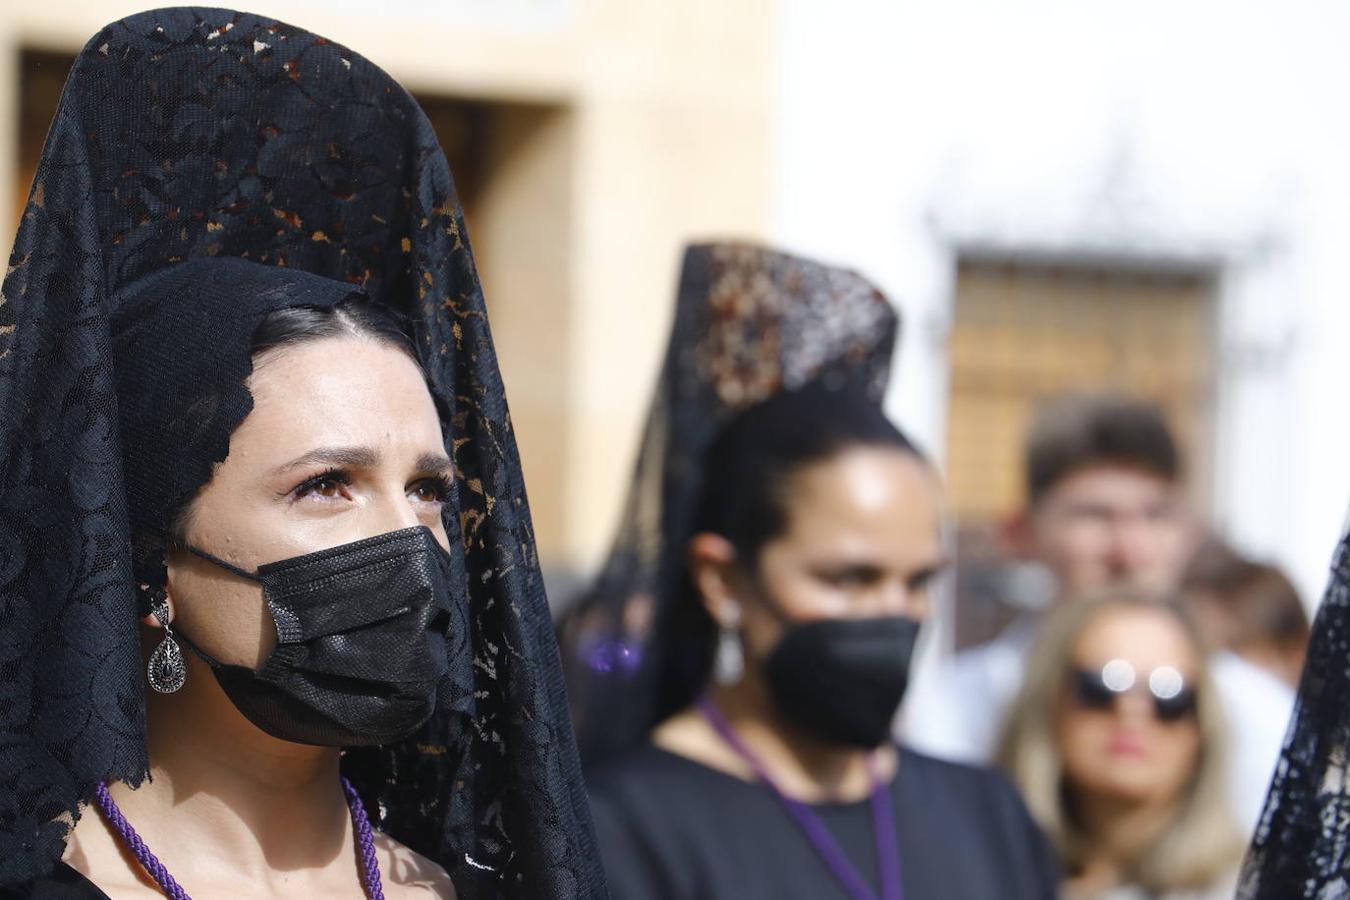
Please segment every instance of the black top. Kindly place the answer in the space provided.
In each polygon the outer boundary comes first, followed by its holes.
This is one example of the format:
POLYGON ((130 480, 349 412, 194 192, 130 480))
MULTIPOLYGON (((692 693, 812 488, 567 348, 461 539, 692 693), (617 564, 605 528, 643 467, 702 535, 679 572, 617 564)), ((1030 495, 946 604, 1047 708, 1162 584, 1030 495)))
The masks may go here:
POLYGON ((59 862, 50 876, 19 886, 0 886, 0 900, 110 900, 109 896, 83 875, 63 862, 59 862))
MULTIPOLYGON (((613 900, 831 900, 848 897, 799 829, 764 786, 746 781, 649 745, 591 775, 590 788, 597 831, 613 900)), ((1057 895, 1058 873, 1052 851, 1010 784, 989 770, 941 761, 901 748, 897 775, 892 783, 905 900, 1051 900, 1057 895)), ((870 802, 819 804, 812 807, 865 879, 876 889, 879 879, 870 802)))

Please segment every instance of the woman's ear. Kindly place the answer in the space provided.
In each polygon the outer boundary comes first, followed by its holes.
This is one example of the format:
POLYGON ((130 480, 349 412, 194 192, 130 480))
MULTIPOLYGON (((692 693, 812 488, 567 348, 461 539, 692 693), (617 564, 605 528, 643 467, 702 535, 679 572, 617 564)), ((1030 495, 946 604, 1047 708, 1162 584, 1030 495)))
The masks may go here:
POLYGON ((737 596, 737 581, 742 577, 735 548, 728 539, 713 533, 703 532, 694 535, 689 541, 687 555, 691 579, 712 619, 723 627, 735 629, 740 622, 741 604, 737 596))
POLYGON ((174 603, 168 590, 164 588, 153 588, 143 585, 140 589, 153 597, 162 597, 163 603, 163 608, 167 610, 168 622, 162 622, 154 610, 155 602, 152 602, 152 611, 141 617, 142 624, 152 628, 161 628, 165 625, 172 622, 175 617, 174 603))

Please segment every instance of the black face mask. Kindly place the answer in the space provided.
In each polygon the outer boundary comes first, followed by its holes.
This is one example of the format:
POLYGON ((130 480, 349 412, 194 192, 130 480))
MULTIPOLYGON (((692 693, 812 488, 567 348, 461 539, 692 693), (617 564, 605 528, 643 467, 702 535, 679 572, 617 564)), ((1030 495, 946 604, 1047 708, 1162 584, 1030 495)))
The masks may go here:
POLYGON ((861 619, 828 619, 804 623, 788 623, 783 635, 765 662, 765 676, 781 715, 831 743, 871 749, 881 745, 889 736, 891 723, 907 688, 910 664, 920 627, 918 621, 897 616, 861 619))
POLYGON ((265 565, 252 574, 193 547, 190 552, 238 575, 260 582, 277 632, 277 646, 258 670, 216 661, 186 642, 211 666, 219 684, 244 716, 269 735, 291 742, 343 747, 387 744, 408 736, 429 719, 435 708, 439 681, 448 669, 446 636, 450 623, 449 557, 427 527, 417 526, 265 565))

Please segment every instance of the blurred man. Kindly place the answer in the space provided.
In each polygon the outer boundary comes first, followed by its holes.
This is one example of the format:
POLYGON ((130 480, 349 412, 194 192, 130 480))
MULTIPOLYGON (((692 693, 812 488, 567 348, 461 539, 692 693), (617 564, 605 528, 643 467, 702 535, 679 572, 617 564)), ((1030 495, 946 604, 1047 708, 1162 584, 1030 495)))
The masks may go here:
MULTIPOLYGON (((1061 399, 1047 406, 1034 422, 1026 450, 1027 507, 1013 519, 1008 532, 1014 555, 1046 570, 1044 596, 1023 599, 1041 607, 1019 615, 993 642, 959 653, 913 698, 905 724, 907 738, 920 749, 958 759, 984 762, 992 755, 1006 711, 1020 685, 1026 657, 1036 637, 1043 609, 1109 587, 1128 586, 1165 595, 1177 591, 1199 534, 1184 504, 1179 453, 1159 409, 1150 405, 1118 397, 1061 399)), ((1234 804, 1241 819, 1251 824, 1258 815, 1292 702, 1292 693, 1276 679, 1229 653, 1217 653, 1211 664, 1234 732, 1234 804)))
POLYGON ((1080 399, 1061 400, 1046 408, 1034 425, 1027 448, 1027 507, 1012 524, 1012 538, 1021 555, 1046 566, 1055 579, 1055 598, 1062 599, 1114 585, 1164 593, 1177 586, 1193 549, 1195 531, 1184 507, 1177 450, 1160 412, 1152 406, 1118 398, 1080 399))

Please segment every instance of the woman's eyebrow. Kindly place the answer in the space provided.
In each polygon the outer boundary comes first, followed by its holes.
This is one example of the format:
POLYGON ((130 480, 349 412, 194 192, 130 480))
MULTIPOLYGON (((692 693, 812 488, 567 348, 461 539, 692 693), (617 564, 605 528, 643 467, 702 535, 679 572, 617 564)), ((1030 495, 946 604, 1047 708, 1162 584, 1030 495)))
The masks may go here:
POLYGON ((952 567, 953 561, 951 557, 945 553, 928 562, 918 572, 928 577, 935 577, 944 573, 952 567))
POLYGON ((369 447, 354 446, 350 447, 321 447, 307 452, 273 470, 273 474, 281 474, 294 469, 319 464, 356 467, 372 468, 378 465, 381 457, 379 451, 369 447))
POLYGON ((445 472, 452 471, 454 467, 451 459, 444 454, 428 453, 422 455, 417 459, 415 469, 419 471, 430 472, 445 472))

